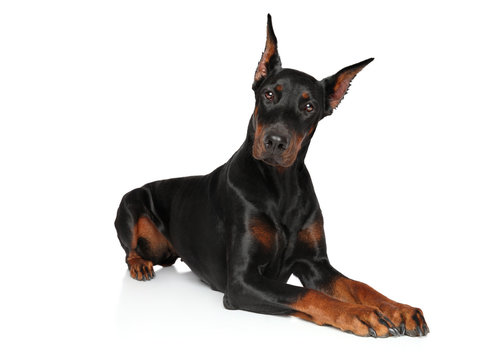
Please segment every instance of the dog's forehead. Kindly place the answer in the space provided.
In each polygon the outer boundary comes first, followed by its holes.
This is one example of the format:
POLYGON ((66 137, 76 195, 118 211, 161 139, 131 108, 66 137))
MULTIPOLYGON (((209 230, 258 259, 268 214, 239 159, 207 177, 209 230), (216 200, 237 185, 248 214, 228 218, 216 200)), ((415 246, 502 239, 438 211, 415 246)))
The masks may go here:
POLYGON ((322 91, 322 87, 320 83, 312 76, 297 70, 291 69, 284 69, 272 76, 265 82, 264 86, 272 86, 283 91, 293 92, 293 93, 309 91, 315 93, 322 91))

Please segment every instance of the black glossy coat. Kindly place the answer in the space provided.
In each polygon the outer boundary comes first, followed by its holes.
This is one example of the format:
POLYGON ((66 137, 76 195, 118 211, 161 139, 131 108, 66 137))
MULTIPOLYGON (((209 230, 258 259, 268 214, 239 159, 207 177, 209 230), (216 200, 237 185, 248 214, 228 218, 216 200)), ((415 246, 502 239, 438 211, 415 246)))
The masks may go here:
POLYGON ((399 333, 388 318, 398 319, 411 334, 426 332, 426 323, 407 321, 399 319, 421 319, 420 310, 393 302, 364 284, 348 280, 331 266, 327 258, 322 215, 304 158, 319 121, 333 111, 343 98, 352 80, 372 59, 348 67, 321 81, 299 71, 282 68, 272 24, 269 16, 266 47, 257 68, 253 86, 256 102, 244 143, 228 162, 207 175, 164 180, 150 183, 125 195, 119 207, 115 224, 132 276, 139 279, 150 279, 153 275, 152 264, 171 265, 179 256, 200 279, 216 290, 225 293, 224 304, 229 309, 240 309, 272 314, 293 314, 320 324, 326 323, 361 335, 384 336, 399 333), (299 277, 304 288, 285 284, 292 273, 299 277))
POLYGON ((289 305, 305 293, 305 289, 285 284, 292 273, 299 277, 305 287, 318 288, 340 274, 328 263, 324 235, 312 247, 298 241, 298 233, 316 221, 322 222, 322 215, 304 159, 319 120, 332 113, 331 98, 336 92, 336 81, 348 76, 339 96, 341 100, 355 74, 369 63, 372 59, 347 67, 335 75, 320 81, 300 71, 282 68, 277 49, 277 42, 269 19, 268 28, 268 40, 253 85, 256 101, 255 111, 250 120, 245 141, 228 162, 207 175, 164 180, 150 183, 125 195, 119 208, 116 223, 119 238, 128 258, 131 247, 132 230, 140 217, 148 217, 171 244, 177 253, 155 253, 146 239, 140 239, 135 250, 142 258, 150 260, 155 264, 171 264, 178 256, 211 288, 225 293, 224 304, 227 308, 239 308, 254 311, 280 314, 294 311, 289 305), (263 139, 272 134, 286 139, 286 150, 268 149, 263 139), (256 223, 259 230, 250 229, 256 223), (257 230, 262 235, 257 239, 257 230))

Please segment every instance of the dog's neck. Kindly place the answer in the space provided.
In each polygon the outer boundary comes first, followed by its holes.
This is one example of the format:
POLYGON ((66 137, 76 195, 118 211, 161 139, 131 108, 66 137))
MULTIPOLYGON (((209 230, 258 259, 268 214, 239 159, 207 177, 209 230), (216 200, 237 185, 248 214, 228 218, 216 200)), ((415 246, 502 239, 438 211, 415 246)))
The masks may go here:
POLYGON ((267 209, 266 213, 271 212, 275 213, 281 223, 288 224, 292 216, 298 216, 299 212, 299 208, 305 206, 305 197, 304 192, 310 189, 310 177, 303 160, 307 154, 308 143, 299 152, 296 160, 290 167, 282 168, 269 165, 262 161, 254 158, 252 154, 253 140, 253 127, 252 131, 248 133, 246 139, 229 164, 227 176, 235 191, 241 194, 248 194, 245 198, 254 203, 264 203, 263 206, 267 209))

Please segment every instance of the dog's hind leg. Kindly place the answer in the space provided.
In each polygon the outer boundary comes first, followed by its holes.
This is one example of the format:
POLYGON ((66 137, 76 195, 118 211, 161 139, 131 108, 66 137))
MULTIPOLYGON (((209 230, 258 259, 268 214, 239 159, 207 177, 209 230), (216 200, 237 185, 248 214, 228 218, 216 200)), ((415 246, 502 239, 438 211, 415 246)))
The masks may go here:
POLYGON ((151 207, 150 194, 148 190, 144 188, 138 188, 126 194, 122 200, 118 210, 115 224, 120 242, 126 253, 126 261, 132 278, 139 280, 151 280, 154 276, 154 265, 170 266, 175 262, 178 256, 167 238, 159 229, 160 223, 153 215, 151 207))

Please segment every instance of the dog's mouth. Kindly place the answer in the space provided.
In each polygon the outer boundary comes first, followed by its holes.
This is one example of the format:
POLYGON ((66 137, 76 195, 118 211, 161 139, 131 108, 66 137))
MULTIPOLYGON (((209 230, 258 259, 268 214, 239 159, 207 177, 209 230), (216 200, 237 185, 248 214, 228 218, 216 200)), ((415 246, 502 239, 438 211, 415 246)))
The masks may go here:
POLYGON ((287 167, 281 160, 282 159, 277 159, 274 157, 271 157, 267 158, 257 159, 262 161, 268 165, 272 166, 287 167))
POLYGON ((257 156, 253 155, 254 158, 261 161, 270 166, 283 168, 287 168, 291 166, 292 166, 296 159, 297 152, 293 153, 295 154, 289 154, 289 156, 268 156, 268 154, 265 154, 257 156))

